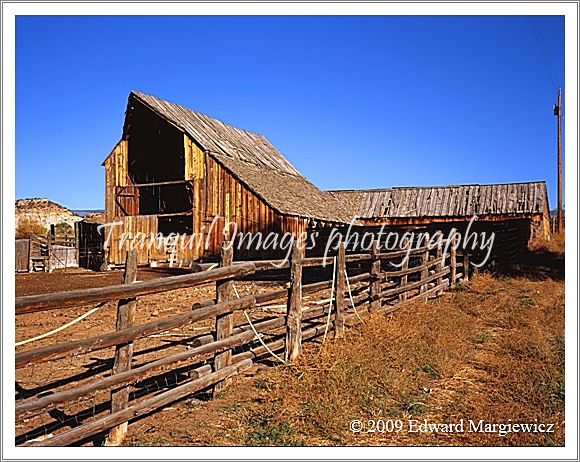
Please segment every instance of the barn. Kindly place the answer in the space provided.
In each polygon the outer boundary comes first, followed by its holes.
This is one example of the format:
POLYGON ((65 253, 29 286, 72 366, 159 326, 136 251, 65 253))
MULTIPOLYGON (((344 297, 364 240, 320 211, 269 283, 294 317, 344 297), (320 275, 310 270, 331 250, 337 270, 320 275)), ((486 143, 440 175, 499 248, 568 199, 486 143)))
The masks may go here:
POLYGON ((465 235, 468 228, 473 232, 494 232, 497 237, 494 246, 496 257, 503 260, 516 258, 533 238, 549 239, 550 233, 549 206, 545 181, 536 182, 478 185, 479 184, 419 187, 401 187, 366 190, 348 190, 330 191, 334 196, 346 205, 357 218, 357 223, 360 227, 372 230, 384 225, 390 229, 402 232, 412 230, 432 233, 439 230, 447 234, 454 228, 465 235))
POLYGON ((134 90, 129 96, 121 139, 103 163, 105 170, 105 218, 107 223, 119 222, 111 229, 105 256, 109 264, 123 264, 126 250, 136 248, 140 264, 172 258, 181 263, 210 259, 218 254, 223 234, 231 231, 231 227, 224 228, 225 223, 235 223, 238 233, 290 233, 297 236, 315 227, 343 225, 350 220, 350 211, 333 194, 319 189, 305 178, 261 135, 233 127, 213 118, 178 105, 134 90), (153 245, 136 245, 137 236, 176 233, 197 237, 194 244, 170 248, 153 245))
MULTIPOLYGON (((449 230, 454 228, 464 233, 475 215, 477 220, 471 225, 472 231, 494 232, 498 237, 494 248, 499 258, 515 257, 533 237, 549 238, 549 207, 545 182, 480 185, 459 185, 435 187, 403 187, 368 190, 322 191, 302 176, 264 136, 231 126, 211 117, 144 93, 133 91, 129 95, 121 138, 103 163, 105 170, 105 222, 117 224, 109 229, 105 254, 106 264, 124 264, 126 250, 137 249, 139 264, 173 260, 180 264, 215 260, 224 237, 231 238, 232 229, 226 223, 234 223, 236 235, 272 234, 300 236, 304 233, 319 234, 322 241, 332 228, 346 229, 352 221, 357 231, 374 231, 384 225, 394 232, 449 230), (143 236, 153 236, 160 233, 195 237, 194 245, 155 245, 139 243, 143 236)), ((237 247, 235 259, 281 257, 273 249, 237 247)), ((324 246, 324 242, 316 242, 315 254, 324 246)))

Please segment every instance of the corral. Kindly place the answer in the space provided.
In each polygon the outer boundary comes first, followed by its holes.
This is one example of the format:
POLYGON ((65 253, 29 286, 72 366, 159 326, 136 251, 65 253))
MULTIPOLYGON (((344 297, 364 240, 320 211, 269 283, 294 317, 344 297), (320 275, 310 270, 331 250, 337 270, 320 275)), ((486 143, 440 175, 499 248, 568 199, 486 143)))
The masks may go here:
POLYGON ((401 262, 405 255, 401 252, 346 255, 343 244, 329 266, 324 258, 305 258, 299 246, 295 245, 290 262, 260 261, 234 263, 232 246, 223 245, 220 268, 136 283, 136 252, 129 253, 124 276, 125 284, 55 293, 17 297, 16 314, 25 326, 33 315, 44 330, 51 324, 34 314, 41 311, 55 314, 70 307, 85 306, 91 310, 73 320, 72 324, 118 298, 116 331, 111 331, 114 315, 111 304, 107 310, 106 324, 94 329, 91 337, 80 331, 74 338, 55 329, 46 335, 18 341, 16 358, 17 376, 17 442, 43 446, 65 445, 82 442, 111 429, 108 444, 118 444, 122 439, 115 432, 135 416, 156 410, 193 393, 209 389, 222 390, 229 378, 261 359, 293 361, 300 355, 303 342, 316 337, 341 337, 347 325, 358 322, 371 312, 391 313, 413 300, 434 297, 468 277, 463 269, 469 267, 467 253, 442 255, 441 250, 431 251, 427 246, 415 249, 400 270, 389 264, 401 262), (204 300, 185 299, 175 307, 171 297, 154 295, 199 286, 204 300), (275 267, 280 273, 275 282, 252 284, 251 279, 261 279, 275 267), (145 310, 135 298, 155 296, 154 309, 145 310), (32 349, 23 346, 32 341, 42 346, 32 349), (215 283, 215 292, 207 289, 207 283, 215 283), (111 348, 115 349, 114 358, 110 357, 111 348))
MULTIPOLYGON (((205 301, 223 293, 219 283, 195 283, 215 278, 216 269, 194 275, 183 269, 140 269, 137 274, 139 281, 124 289, 118 283, 120 271, 97 273, 84 270, 17 275, 17 311, 16 328, 17 341, 39 336, 76 320, 99 305, 69 306, 90 298, 137 295, 132 330, 113 331, 117 318, 134 298, 111 300, 81 322, 32 343, 17 346, 16 444, 32 445, 103 444, 110 426, 130 415, 129 445, 235 444, 418 444, 560 444, 563 440, 563 296, 563 254, 554 255, 539 247, 502 277, 474 274, 474 283, 455 285, 449 294, 441 294, 452 275, 452 254, 443 264, 431 253, 429 276, 425 279, 421 251, 414 255, 408 272, 391 272, 387 254, 376 256, 383 261, 379 278, 373 278, 373 256, 343 257, 349 279, 340 278, 340 254, 337 260, 335 291, 331 291, 333 268, 312 273, 321 260, 303 259, 301 339, 306 352, 286 367, 264 347, 251 325, 274 353, 284 360, 291 319, 285 316, 288 301, 276 306, 276 300, 292 299, 296 291, 288 283, 292 269, 283 267, 275 281, 259 281, 269 263, 254 261, 257 273, 232 278, 232 302, 239 307, 254 300, 262 302, 226 313, 234 319, 231 335, 220 342, 233 345, 231 364, 283 365, 257 375, 255 366, 218 394, 214 404, 204 402, 212 393, 211 383, 231 368, 218 369, 215 359, 221 354, 215 334, 223 329, 214 316, 187 324, 220 306, 205 301), (465 417, 541 417, 557 425, 555 435, 468 436, 448 435, 434 439, 421 434, 410 440, 402 434, 389 438, 350 434, 341 420, 360 415, 371 417, 382 405, 396 416, 444 417, 438 406, 465 417), (115 352, 133 344, 131 370, 120 371, 115 352), (128 388, 127 412, 111 410, 111 397, 128 388), (346 330, 341 340, 334 339, 343 308, 346 330), (378 287, 373 281, 380 280, 380 309, 370 308, 378 287), (115 348, 116 337, 141 335, 115 348), (157 409, 166 411, 145 418, 157 409), (188 400, 177 399, 183 391, 188 400), (286 411, 278 413, 280 403, 286 411)), ((455 255, 455 277, 460 279, 465 256, 455 255)), ((247 263, 232 265, 235 273, 247 271, 247 263)))

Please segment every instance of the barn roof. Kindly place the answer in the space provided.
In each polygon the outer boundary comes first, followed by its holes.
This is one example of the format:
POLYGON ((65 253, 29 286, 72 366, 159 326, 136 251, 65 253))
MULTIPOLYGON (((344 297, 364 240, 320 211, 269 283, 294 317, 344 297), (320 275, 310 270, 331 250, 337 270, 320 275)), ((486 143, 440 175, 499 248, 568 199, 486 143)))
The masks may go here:
POLYGON ((333 194, 319 189, 300 174, 292 165, 264 136, 231 126, 209 116, 196 112, 174 103, 133 90, 129 97, 129 103, 135 98, 192 138, 213 158, 220 163, 251 190, 281 214, 305 217, 325 221, 347 223, 350 217, 350 211, 333 194))
POLYGON ((461 217, 490 215, 542 214, 548 207, 548 203, 546 185, 544 181, 535 182, 482 185, 457 185, 434 187, 400 187, 384 189, 330 191, 334 196, 347 204, 354 216, 362 219, 385 218, 461 217))

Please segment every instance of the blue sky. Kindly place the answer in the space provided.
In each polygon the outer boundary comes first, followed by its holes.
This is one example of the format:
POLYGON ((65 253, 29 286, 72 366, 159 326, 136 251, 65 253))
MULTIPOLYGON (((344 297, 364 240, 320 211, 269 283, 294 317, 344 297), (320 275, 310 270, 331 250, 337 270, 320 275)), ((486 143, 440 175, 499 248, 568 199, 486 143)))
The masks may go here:
POLYGON ((101 163, 120 137, 128 93, 132 88, 167 99, 249 130, 264 134, 308 179, 322 189, 352 189, 397 186, 511 182, 547 179, 551 208, 556 204, 556 119, 551 112, 558 87, 564 84, 564 18, 556 16, 416 17, 394 16, 372 17, 105 17, 47 17, 18 16, 16 24, 16 198, 47 197, 74 210, 104 207, 104 172, 101 163))

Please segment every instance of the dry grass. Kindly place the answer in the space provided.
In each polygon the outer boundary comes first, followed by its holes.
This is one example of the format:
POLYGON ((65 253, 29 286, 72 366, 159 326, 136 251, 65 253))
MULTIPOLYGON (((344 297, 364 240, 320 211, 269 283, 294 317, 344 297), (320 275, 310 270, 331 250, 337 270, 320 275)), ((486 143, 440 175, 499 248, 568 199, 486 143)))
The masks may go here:
POLYGON ((291 367, 279 366, 249 377, 238 377, 229 389, 217 399, 199 404, 192 410, 184 403, 175 405, 175 411, 157 414, 134 425, 127 444, 152 445, 521 445, 564 445, 564 283, 559 280, 477 274, 466 286, 429 302, 418 302, 388 316, 375 315, 363 325, 352 326, 342 339, 308 344, 298 363, 291 367), (405 422, 411 418, 440 423, 454 423, 464 419, 483 420, 495 423, 534 422, 554 424, 555 433, 510 433, 502 437, 495 433, 410 433, 405 430, 398 433, 351 433, 348 423, 353 419, 401 419, 405 422))
POLYGON ((38 220, 25 218, 21 219, 17 228, 16 227, 15 236, 18 239, 28 239, 32 235, 46 236, 47 230, 45 226, 41 224, 38 220))

